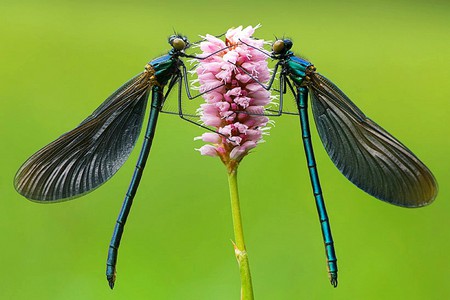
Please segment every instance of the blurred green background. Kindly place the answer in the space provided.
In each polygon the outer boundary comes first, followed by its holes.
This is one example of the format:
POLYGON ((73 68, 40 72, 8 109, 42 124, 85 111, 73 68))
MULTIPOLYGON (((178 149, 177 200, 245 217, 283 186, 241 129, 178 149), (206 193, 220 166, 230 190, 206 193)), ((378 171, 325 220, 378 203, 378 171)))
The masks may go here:
POLYGON ((300 138, 298 118, 289 116, 278 118, 270 136, 241 164, 239 178, 245 233, 257 299, 448 299, 450 292, 448 281, 450 243, 449 160, 449 132, 450 6, 448 1, 298 1, 294 2, 228 1, 213 4, 209 1, 17 1, 3 0, 0 4, 0 129, 1 137, 0 160, 0 299, 240 299, 238 270, 230 240, 233 236, 225 169, 217 159, 201 156, 195 150, 203 144, 192 140, 204 131, 170 115, 161 116, 150 158, 127 225, 119 256, 117 285, 111 292, 104 276, 107 249, 115 222, 138 155, 137 150, 116 176, 98 190, 74 201, 50 205, 29 202, 14 191, 11 179, 26 158, 64 132, 73 128, 125 81, 142 70, 145 63, 170 49, 166 39, 175 29, 196 40, 201 33, 221 34, 231 26, 263 24, 256 35, 267 40, 284 34, 294 39, 294 50, 310 59, 322 73, 343 89, 364 112, 411 148, 433 171, 440 185, 440 192, 434 204, 423 209, 402 209, 376 200, 356 188, 339 173, 325 153, 314 128, 313 135, 318 164, 334 236, 339 265, 339 286, 335 290, 328 283, 323 245, 300 138))

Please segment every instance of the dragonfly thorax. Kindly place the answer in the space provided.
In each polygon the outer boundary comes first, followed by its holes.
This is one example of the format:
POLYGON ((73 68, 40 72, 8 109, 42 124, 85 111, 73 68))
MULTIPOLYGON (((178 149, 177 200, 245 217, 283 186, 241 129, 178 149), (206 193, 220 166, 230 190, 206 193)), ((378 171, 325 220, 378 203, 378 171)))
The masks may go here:
POLYGON ((292 53, 289 58, 285 59, 285 65, 286 73, 296 86, 300 86, 305 79, 309 79, 308 75, 315 71, 314 65, 308 61, 302 58, 296 56, 292 53))
POLYGON ((173 48, 168 54, 164 55, 153 60, 148 63, 145 68, 151 77, 151 80, 154 80, 153 84, 161 86, 165 86, 168 82, 175 74, 179 72, 180 60, 177 55, 172 55, 173 48))

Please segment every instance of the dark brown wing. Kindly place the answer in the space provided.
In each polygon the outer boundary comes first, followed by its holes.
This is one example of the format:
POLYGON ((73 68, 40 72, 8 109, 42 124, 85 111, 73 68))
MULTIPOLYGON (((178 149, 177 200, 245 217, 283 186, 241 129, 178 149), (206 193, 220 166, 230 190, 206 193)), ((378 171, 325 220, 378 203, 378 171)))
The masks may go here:
POLYGON ((57 139, 34 154, 22 165, 15 177, 14 184, 17 191, 28 199, 45 202, 68 200, 93 190, 112 177, 128 158, 135 144, 141 129, 150 88, 148 73, 143 72, 127 82, 108 98, 89 116, 76 128, 64 134, 57 139))
POLYGON ((437 195, 437 182, 428 168, 406 147, 382 128, 363 114, 340 89, 327 79, 318 73, 313 73, 308 84, 312 101, 312 110, 319 135, 326 150, 333 162, 344 176, 361 189, 377 198, 399 206, 408 207, 419 207, 431 203, 437 195))

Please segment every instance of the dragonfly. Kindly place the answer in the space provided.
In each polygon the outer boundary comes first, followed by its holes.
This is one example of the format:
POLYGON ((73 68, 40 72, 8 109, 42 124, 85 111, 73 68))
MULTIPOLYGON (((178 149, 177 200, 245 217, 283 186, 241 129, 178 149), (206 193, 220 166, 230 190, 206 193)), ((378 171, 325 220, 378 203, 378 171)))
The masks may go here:
POLYGON ((108 252, 106 275, 110 287, 113 288, 116 280, 116 266, 119 247, 125 224, 140 182, 152 144, 158 118, 160 112, 171 112, 163 110, 165 101, 173 87, 178 84, 178 115, 185 120, 202 127, 182 112, 181 101, 183 81, 188 99, 194 99, 204 93, 192 96, 189 89, 187 69, 181 58, 205 59, 214 54, 203 57, 188 54, 184 51, 192 45, 185 36, 174 34, 167 39, 172 48, 168 53, 147 63, 143 71, 124 84, 110 96, 90 115, 74 129, 64 134, 31 156, 19 169, 14 179, 14 186, 19 193, 30 200, 42 203, 49 203, 70 200, 92 191, 112 177, 125 162, 134 148, 142 127, 149 96, 151 95, 150 112, 142 146, 133 175, 114 229, 108 252))
POLYGON ((267 109, 267 116, 278 116, 284 113, 299 115, 302 138, 311 183, 320 222, 327 262, 327 267, 331 284, 336 288, 338 283, 338 270, 333 238, 322 191, 312 144, 308 115, 308 95, 311 99, 312 111, 318 133, 324 147, 334 164, 345 177, 359 188, 378 199, 394 205, 411 208, 424 206, 433 202, 437 195, 438 187, 436 180, 432 173, 408 148, 368 117, 331 81, 316 71, 316 67, 311 62, 294 54, 292 50, 293 41, 284 37, 275 41, 272 45, 272 51, 268 52, 254 47, 242 41, 241 42, 264 53, 276 62, 272 76, 266 85, 256 80, 250 72, 237 65, 236 66, 269 91, 272 88, 275 78, 279 78, 279 109, 267 109), (289 88, 296 101, 296 112, 283 110, 283 96, 289 88))

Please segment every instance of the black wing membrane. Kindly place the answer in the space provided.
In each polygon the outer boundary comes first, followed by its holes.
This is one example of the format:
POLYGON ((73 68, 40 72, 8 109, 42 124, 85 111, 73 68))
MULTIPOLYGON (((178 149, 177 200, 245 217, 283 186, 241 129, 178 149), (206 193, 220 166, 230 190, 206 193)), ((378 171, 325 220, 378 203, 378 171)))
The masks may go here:
POLYGON ((379 199, 395 205, 406 207, 418 207, 426 205, 432 202, 436 196, 438 188, 436 180, 428 168, 406 147, 382 128, 363 114, 340 89, 327 79, 318 73, 313 73, 308 84, 312 101, 312 110, 319 135, 328 154, 333 162, 344 176, 361 189, 379 199))
POLYGON ((127 82, 108 98, 89 116, 76 128, 64 134, 54 141, 37 152, 24 163, 16 174, 14 184, 17 191, 28 199, 43 202, 51 202, 67 200, 80 196, 96 188, 113 176, 124 163, 133 149, 141 129, 150 88, 148 74, 144 72, 139 74, 127 82))

